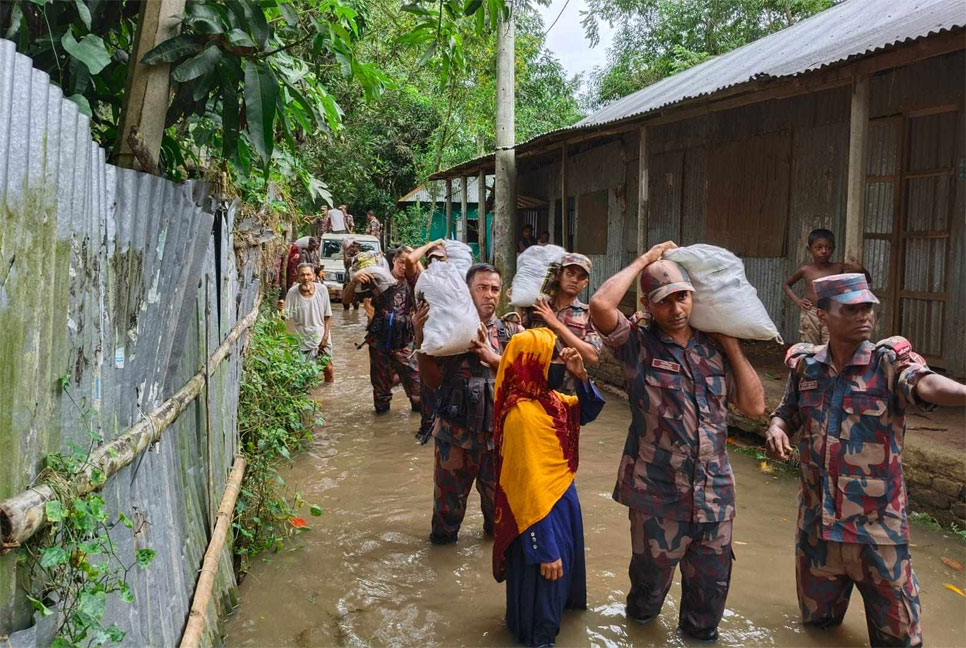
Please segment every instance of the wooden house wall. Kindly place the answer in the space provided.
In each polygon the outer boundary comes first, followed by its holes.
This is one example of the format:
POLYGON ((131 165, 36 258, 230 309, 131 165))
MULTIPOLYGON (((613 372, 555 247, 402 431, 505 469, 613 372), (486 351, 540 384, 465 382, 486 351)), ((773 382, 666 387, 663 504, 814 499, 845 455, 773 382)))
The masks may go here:
MULTIPOLYGON (((781 206, 770 196, 767 222, 761 213, 750 213, 746 223, 730 211, 727 226, 754 238, 761 230, 784 240, 754 247, 744 258, 747 275, 786 340, 797 341, 799 313, 783 294, 782 283, 798 266, 811 261, 805 245, 809 231, 822 226, 836 235, 838 260, 843 254, 849 138, 850 88, 842 87, 785 99, 768 101, 648 128, 649 206, 646 225, 648 246, 669 238, 687 246, 721 234, 720 211, 708 203, 710 174, 720 173, 722 150, 735 156, 735 165, 743 164, 743 141, 751 151, 765 143, 787 155, 787 205, 781 206)), ((918 157, 929 154, 957 167, 944 194, 934 192, 933 201, 948 196, 952 205, 948 255, 929 254, 920 271, 933 278, 944 271, 949 295, 940 317, 937 310, 906 316, 900 325, 915 326, 941 334, 946 343, 947 367, 955 374, 966 375, 966 253, 966 215, 963 99, 966 57, 962 51, 877 75, 871 81, 868 172, 901 162, 898 151, 874 142, 880 120, 894 115, 901 131, 904 115, 947 105, 959 107, 953 117, 924 125, 934 129, 918 157)), ((633 131, 576 154, 573 146, 568 161, 568 193, 572 198, 606 189, 609 193, 607 223, 607 254, 592 255, 595 266, 588 294, 636 255, 639 140, 633 131)), ((552 206, 559 198, 560 158, 520 172, 520 192, 546 199, 552 206)), ((891 274, 895 259, 881 253, 881 243, 867 238, 864 260, 879 285, 891 274)), ((867 231, 874 230, 880 204, 872 186, 867 193, 867 231)), ((884 321, 896 305, 883 300, 884 321)), ((583 231, 578 208, 576 232, 583 231)), ((882 335, 904 332, 883 328, 882 335)), ((762 192, 774 190, 773 179, 762 192)), ((578 235, 574 248, 582 251, 578 235)), ((753 182, 743 191, 755 191, 753 182)), ((886 206, 898 213, 899 205, 886 206)))

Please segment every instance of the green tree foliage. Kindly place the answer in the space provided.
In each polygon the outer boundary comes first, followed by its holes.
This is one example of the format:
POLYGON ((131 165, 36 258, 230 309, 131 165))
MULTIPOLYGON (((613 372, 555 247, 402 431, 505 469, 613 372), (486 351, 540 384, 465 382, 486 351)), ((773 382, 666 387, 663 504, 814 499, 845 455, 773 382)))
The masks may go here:
MULTIPOLYGON (((420 184, 434 171, 492 151, 495 144, 495 32, 489 19, 493 14, 488 4, 482 4, 482 14, 467 18, 444 8, 440 39, 448 41, 447 33, 462 46, 448 60, 427 28, 432 19, 439 25, 439 3, 420 2, 420 11, 403 11, 399 0, 381 0, 372 3, 366 15, 370 33, 396 36, 367 39, 360 44, 360 53, 399 82, 373 101, 363 101, 357 90, 348 85, 336 96, 345 110, 344 129, 331 137, 311 143, 309 148, 338 202, 346 202, 356 215, 372 208, 381 219, 395 210, 395 199, 420 184), (410 38, 415 29, 427 38, 410 38)), ((546 51, 543 25, 537 13, 526 5, 517 4, 516 77, 517 92, 516 129, 518 142, 574 122, 581 117, 576 100, 578 79, 568 79, 560 63, 546 51)), ((394 225, 397 240, 420 244, 425 236, 425 219, 401 217, 394 225)))
POLYGON ((590 0, 582 22, 586 33, 594 42, 598 39, 598 24, 605 22, 619 26, 608 54, 608 63, 604 68, 595 70, 589 77, 589 89, 582 99, 586 108, 594 110, 602 105, 636 91, 656 81, 781 29, 831 6, 832 0, 590 0))

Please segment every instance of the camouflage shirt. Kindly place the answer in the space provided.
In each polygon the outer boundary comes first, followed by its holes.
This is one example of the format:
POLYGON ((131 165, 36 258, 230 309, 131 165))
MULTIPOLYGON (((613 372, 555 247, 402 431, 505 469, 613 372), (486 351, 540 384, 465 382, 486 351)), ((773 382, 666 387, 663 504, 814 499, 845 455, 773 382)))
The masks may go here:
POLYGON ((905 544, 909 541, 906 513, 907 497, 901 462, 904 434, 904 414, 908 407, 933 408, 918 398, 915 389, 917 382, 932 371, 904 338, 894 337, 875 344, 866 341, 858 347, 848 365, 839 372, 833 365, 827 345, 796 344, 789 349, 785 362, 791 370, 782 402, 774 414, 789 423, 792 431, 802 430, 799 442, 801 483, 798 527, 831 541, 888 545, 905 544))
MULTIPOLYGON (((573 303, 555 311, 556 318, 562 323, 581 340, 592 345, 599 354, 602 347, 601 337, 590 319, 589 306, 576 298, 573 303)), ((575 394, 576 382, 572 374, 566 371, 563 385, 558 391, 568 394, 575 394)), ((545 323, 540 317, 535 317, 532 309, 528 309, 525 320, 525 328, 546 327, 545 323)))
POLYGON ((367 221, 367 234, 381 239, 382 233, 383 228, 381 222, 377 219, 374 219, 367 221))
POLYGON ((704 333, 695 330, 684 348, 655 326, 643 327, 632 324, 620 313, 617 328, 602 340, 622 365, 632 418, 620 465, 614 500, 650 515, 698 523, 717 522, 732 519, 735 513, 734 477, 727 455, 727 406, 736 389, 734 377, 726 358, 704 333))
MULTIPOLYGON (((443 374, 441 388, 458 385, 466 379, 483 377, 487 379, 487 391, 485 395, 490 416, 480 430, 472 430, 444 418, 437 412, 433 434, 438 439, 463 448, 478 449, 485 446, 489 451, 494 448, 492 424, 492 411, 496 370, 482 363, 474 353, 465 353, 460 355, 434 359, 440 365, 443 374)), ((505 332, 501 339, 498 326, 499 318, 493 317, 486 325, 491 347, 499 354, 502 354, 510 337, 522 329, 517 323, 502 323, 505 332)))

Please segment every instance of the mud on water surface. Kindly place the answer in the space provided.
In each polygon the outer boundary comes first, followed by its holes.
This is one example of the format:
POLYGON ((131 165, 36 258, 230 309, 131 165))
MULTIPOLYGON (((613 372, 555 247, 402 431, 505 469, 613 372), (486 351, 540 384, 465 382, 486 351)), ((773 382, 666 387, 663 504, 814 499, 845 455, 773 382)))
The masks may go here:
MULTIPOLYGON (((458 544, 436 548, 428 542, 432 501, 433 446, 419 446, 413 436, 419 421, 398 387, 389 414, 377 417, 373 414, 366 352, 353 345, 362 339, 364 317, 358 310, 335 313, 336 383, 318 390, 326 422, 307 451, 298 457, 285 476, 289 484, 326 511, 321 518, 308 518, 312 531, 296 537, 285 551, 255 565, 241 587, 241 605, 227 623, 227 646, 510 646, 514 641, 503 625, 505 588, 491 578, 491 543, 483 537, 478 495, 473 491, 458 544)), ((766 473, 754 457, 731 453, 736 478, 738 511, 734 526, 736 563, 718 646, 859 646, 868 644, 861 598, 856 590, 843 626, 831 631, 806 630, 799 621, 793 561, 797 478, 766 473)), ((630 552, 628 510, 610 499, 629 420, 626 404, 612 395, 599 420, 582 430, 577 485, 584 517, 588 587, 588 610, 566 611, 557 646, 692 645, 676 632, 681 579, 677 578, 659 618, 644 627, 624 619, 630 552)), ((913 564, 920 581, 925 643, 934 646, 966 646, 966 599, 944 585, 966 589, 966 575, 941 561, 966 562, 964 542, 951 535, 913 526, 913 564)))

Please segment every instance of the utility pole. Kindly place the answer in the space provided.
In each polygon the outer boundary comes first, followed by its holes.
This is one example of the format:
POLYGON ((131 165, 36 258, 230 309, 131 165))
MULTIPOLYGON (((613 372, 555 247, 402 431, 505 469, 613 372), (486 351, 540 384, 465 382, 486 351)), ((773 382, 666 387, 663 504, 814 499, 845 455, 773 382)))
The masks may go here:
POLYGON ((493 238, 495 265, 501 272, 506 285, 512 279, 516 268, 516 233, 517 229, 516 206, 516 187, 517 183, 514 146, 515 142, 515 86, 514 71, 515 29, 512 0, 507 3, 508 13, 502 16, 497 28, 497 86, 494 219, 493 238))
POLYGON ((169 103, 170 77, 170 66, 166 64, 147 66, 140 63, 142 56, 157 45, 180 32, 181 22, 179 16, 184 13, 186 0, 146 0, 141 5, 133 52, 129 61, 126 84, 117 139, 115 146, 116 164, 121 167, 157 173, 157 163, 160 152, 166 114, 169 103))

